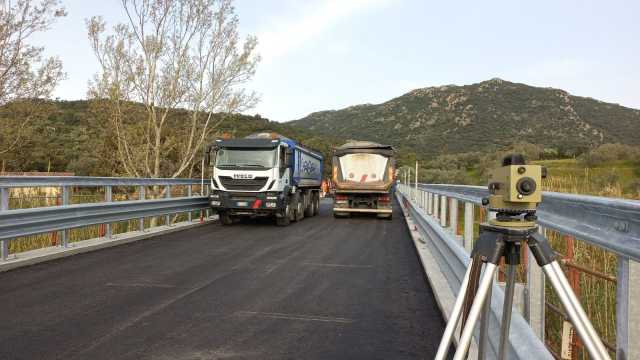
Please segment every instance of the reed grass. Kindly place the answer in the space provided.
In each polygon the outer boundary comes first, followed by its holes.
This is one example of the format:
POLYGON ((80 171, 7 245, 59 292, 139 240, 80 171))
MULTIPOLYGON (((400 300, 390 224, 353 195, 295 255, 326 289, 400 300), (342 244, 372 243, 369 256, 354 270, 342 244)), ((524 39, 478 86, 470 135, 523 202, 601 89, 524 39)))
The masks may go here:
MULTIPOLYGON (((579 275, 578 288, 575 289, 584 308, 599 334, 606 343, 616 346, 616 283, 587 273, 578 271, 579 275)), ((599 176, 594 176, 593 170, 586 167, 580 177, 570 173, 559 176, 551 176, 543 181, 543 187, 545 191, 551 191, 633 199, 640 199, 640 193, 626 191, 622 181, 617 178, 604 179, 599 176)), ((617 274, 617 258, 615 254, 604 249, 589 244, 579 239, 575 239, 573 249, 573 262, 600 273, 614 278, 617 274)), ((560 341, 564 318, 552 311, 547 311, 545 320, 546 340, 557 354, 560 350, 560 341)), ((562 257, 566 257, 569 252, 567 238, 556 232, 547 230, 547 236, 552 246, 562 257)), ((547 282, 546 287, 546 298, 548 302, 560 308, 559 300, 547 282)), ((584 349, 578 346, 574 359, 589 359, 588 355, 584 349)), ((565 266, 565 273, 572 271, 565 266)), ((615 352, 610 353, 615 357, 615 352)))

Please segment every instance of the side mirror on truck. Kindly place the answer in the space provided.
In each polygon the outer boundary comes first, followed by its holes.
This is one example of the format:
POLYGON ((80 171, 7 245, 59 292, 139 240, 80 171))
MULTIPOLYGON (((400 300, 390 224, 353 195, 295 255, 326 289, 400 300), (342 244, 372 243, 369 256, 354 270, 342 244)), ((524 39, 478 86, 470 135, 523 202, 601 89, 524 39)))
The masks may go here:
POLYGON ((204 155, 204 159, 205 165, 210 167, 214 165, 215 164, 216 156, 216 146, 212 145, 207 147, 204 155))

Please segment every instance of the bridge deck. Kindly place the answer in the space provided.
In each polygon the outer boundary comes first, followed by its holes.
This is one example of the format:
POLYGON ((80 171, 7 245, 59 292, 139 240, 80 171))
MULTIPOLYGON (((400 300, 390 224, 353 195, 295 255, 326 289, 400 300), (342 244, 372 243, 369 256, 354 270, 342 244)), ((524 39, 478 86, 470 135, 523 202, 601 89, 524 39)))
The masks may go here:
POLYGON ((393 221, 379 221, 373 218, 332 219, 329 202, 323 202, 320 215, 282 229, 267 221, 224 227, 214 224, 139 242, 8 272, 0 275, 0 359, 282 359, 405 359, 432 358, 445 325, 425 280, 399 209, 395 208, 393 221))

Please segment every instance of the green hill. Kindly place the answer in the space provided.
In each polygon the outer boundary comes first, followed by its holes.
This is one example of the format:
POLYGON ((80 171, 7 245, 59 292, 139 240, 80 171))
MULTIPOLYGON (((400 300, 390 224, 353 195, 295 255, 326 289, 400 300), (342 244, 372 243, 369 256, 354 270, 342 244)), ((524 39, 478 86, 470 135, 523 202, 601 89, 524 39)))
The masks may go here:
POLYGON ((495 79, 464 86, 445 86, 417 89, 381 104, 358 105, 339 110, 315 112, 304 118, 287 123, 293 126, 326 135, 339 134, 343 137, 385 142, 412 149, 424 157, 430 157, 440 154, 476 151, 492 151, 517 142, 527 142, 540 145, 561 156, 570 156, 603 143, 640 144, 640 111, 588 98, 573 96, 562 90, 536 87, 495 79))
MULTIPOLYGON (((101 109, 94 101, 29 101, 9 104, 0 108, 0 121, 14 121, 25 117, 24 113, 27 108, 32 119, 28 124, 24 138, 20 145, 12 151, 0 155, 1 171, 64 171, 73 172, 77 175, 103 176, 122 175, 123 172, 116 158, 117 149, 107 115, 101 109)), ((304 129, 268 120, 259 116, 229 115, 218 127, 218 134, 228 133, 235 137, 241 137, 257 131, 274 131, 299 141, 307 146, 321 151, 330 162, 332 147, 343 143, 342 139, 317 134, 304 129)), ((173 126, 187 118, 188 112, 184 110, 174 110, 171 114, 166 132, 170 133, 173 126)), ((140 113, 139 118, 144 119, 144 106, 135 103, 133 113, 140 113)), ((10 139, 14 137, 12 133, 6 133, 1 139, 10 139)), ((194 175, 200 173, 197 164, 194 175)), ((169 162, 173 155, 168 154, 169 162)))

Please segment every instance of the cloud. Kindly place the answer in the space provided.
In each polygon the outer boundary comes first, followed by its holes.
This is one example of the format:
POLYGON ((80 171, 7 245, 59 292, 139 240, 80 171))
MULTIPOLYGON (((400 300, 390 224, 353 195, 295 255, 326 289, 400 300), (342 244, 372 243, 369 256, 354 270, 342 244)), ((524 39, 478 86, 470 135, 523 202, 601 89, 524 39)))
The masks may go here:
POLYGON ((270 62, 279 57, 284 56, 291 51, 318 37, 340 22, 351 17, 359 15, 366 10, 380 8, 388 4, 393 0, 322 0, 306 5, 295 14, 275 19, 269 29, 258 32, 259 51, 265 62, 270 62))

